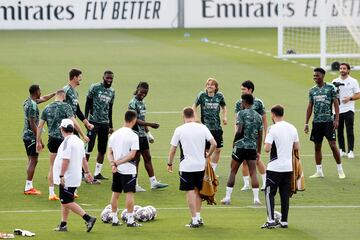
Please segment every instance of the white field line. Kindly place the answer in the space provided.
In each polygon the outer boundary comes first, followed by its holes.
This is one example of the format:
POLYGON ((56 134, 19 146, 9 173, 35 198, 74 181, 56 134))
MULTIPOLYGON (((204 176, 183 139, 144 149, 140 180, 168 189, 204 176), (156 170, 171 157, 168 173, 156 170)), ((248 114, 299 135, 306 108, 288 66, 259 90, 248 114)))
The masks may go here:
POLYGON ((179 114, 183 112, 180 111, 155 111, 151 112, 147 112, 147 114, 179 114))
MULTIPOLYGON (((328 205, 330 206, 322 205, 315 205, 303 206, 299 205, 301 206, 290 206, 291 209, 356 209, 360 208, 360 205, 328 205)), ((0 214, 15 213, 45 213, 60 212, 60 209, 44 209, 42 210, 0 210, 0 214)), ((259 207, 257 206, 214 206, 212 207, 204 206, 203 209, 221 210, 228 209, 251 209, 256 208, 263 209, 266 207, 264 206, 259 207)), ((188 210, 188 208, 186 207, 168 207, 163 208, 157 208, 157 210, 171 211, 182 210, 188 210)), ((91 212, 100 212, 104 209, 86 209, 86 211, 91 212)))
MULTIPOLYGON (((24 156, 14 157, 4 157, 0 158, 0 161, 25 161, 27 160, 25 154, 24 156)), ((161 159, 161 158, 166 159, 168 158, 168 155, 152 155, 152 158, 156 158, 161 159)), ((314 153, 312 154, 300 154, 300 158, 302 157, 306 157, 306 158, 310 157, 314 157, 314 153)), ((232 156, 228 155, 221 155, 221 158, 229 158, 232 156)), ((323 154, 324 157, 331 157, 334 155, 330 154, 323 154)), ((40 157, 39 160, 47 160, 50 158, 46 157, 40 157)), ((262 158, 266 158, 268 156, 266 155, 261 155, 262 158)), ((357 155, 355 152, 355 156, 357 155)), ((46 154, 47 156, 47 153, 43 153, 46 154)))
MULTIPOLYGON (((317 67, 313 66, 310 66, 304 63, 302 63, 296 60, 290 60, 285 58, 281 59, 278 58, 278 56, 268 52, 263 52, 263 51, 245 47, 241 47, 236 45, 230 44, 225 43, 216 41, 209 41, 210 44, 221 46, 219 47, 224 47, 238 49, 249 52, 269 57, 287 62, 298 65, 303 67, 307 67, 313 69, 317 67)), ((330 71, 328 72, 332 75, 338 75, 338 73, 330 71)))

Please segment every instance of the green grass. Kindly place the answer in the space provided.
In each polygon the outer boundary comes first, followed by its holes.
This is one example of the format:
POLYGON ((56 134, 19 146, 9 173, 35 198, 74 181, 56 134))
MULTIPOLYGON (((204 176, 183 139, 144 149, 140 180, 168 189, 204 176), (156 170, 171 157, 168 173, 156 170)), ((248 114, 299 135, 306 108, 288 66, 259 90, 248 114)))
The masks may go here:
MULTIPOLYGON (((117 239, 122 236, 128 239, 220 239, 357 239, 360 222, 359 186, 360 178, 358 171, 360 164, 359 157, 353 160, 344 159, 343 164, 347 177, 344 181, 337 180, 336 167, 326 143, 323 150, 325 179, 306 180, 306 191, 297 194, 292 198, 289 219, 290 228, 271 231, 258 229, 266 217, 265 208, 252 208, 252 192, 239 192, 242 185, 241 173, 237 178, 231 207, 205 206, 202 213, 207 225, 201 229, 185 229, 184 224, 190 220, 184 194, 178 190, 178 174, 167 174, 166 162, 170 139, 174 130, 182 122, 180 114, 160 114, 151 112, 181 111, 183 107, 192 104, 198 92, 204 88, 205 80, 211 76, 219 80, 229 111, 229 125, 224 127, 224 146, 218 172, 220 176, 220 185, 217 197, 218 202, 223 197, 229 168, 231 145, 233 137, 233 111, 235 102, 240 96, 240 83, 248 78, 256 83, 255 95, 264 101, 267 109, 277 103, 284 104, 286 111, 286 119, 298 128, 301 146, 302 160, 306 177, 314 173, 313 146, 303 131, 308 89, 313 86, 312 69, 261 54, 256 51, 276 54, 276 31, 272 29, 250 29, 202 30, 185 30, 191 33, 191 38, 183 38, 184 30, 141 30, 45 31, 0 31, 0 65, 1 93, 0 140, 1 144, 0 159, 0 231, 11 232, 15 227, 34 231, 39 239, 61 239, 65 236, 75 239, 117 239), (146 101, 149 112, 146 119, 160 123, 160 130, 151 130, 157 142, 150 146, 157 178, 171 185, 165 191, 150 191, 148 179, 142 164, 139 175, 140 183, 149 190, 135 195, 136 203, 140 205, 154 205, 158 210, 157 221, 145 224, 141 229, 115 228, 98 222, 90 234, 85 233, 82 219, 71 214, 68 233, 54 233, 51 229, 58 224, 60 218, 59 203, 47 201, 47 183, 48 151, 41 153, 33 184, 44 193, 40 196, 24 196, 22 192, 25 181, 26 157, 21 138, 23 123, 22 103, 28 96, 28 85, 35 83, 40 84, 43 94, 59 89, 67 83, 67 71, 73 67, 80 67, 83 71, 84 79, 78 89, 82 106, 84 105, 86 93, 91 83, 100 81, 104 69, 112 69, 115 73, 114 87, 116 91, 114 110, 114 121, 116 129, 121 126, 123 113, 138 82, 143 79, 150 83, 150 91, 146 101), (204 36, 210 40, 238 46, 238 49, 199 41, 204 36), (240 48, 255 49, 254 53, 240 48)), ((111 193, 109 180, 98 186, 82 185, 79 190, 80 197, 77 201, 90 213, 98 216, 102 208, 108 204, 111 193)), ((301 60, 310 65, 318 65, 316 60, 301 60)), ((110 169, 105 164, 104 175, 110 176, 110 169)), ((355 78, 360 79, 360 72, 352 72, 355 78)), ((335 75, 328 74, 325 80, 330 81, 335 75)), ((355 135, 359 136, 359 129, 355 123, 355 135)), ((122 209, 124 200, 121 196, 120 205, 122 209)), ((354 150, 358 154, 358 140, 354 150)), ((94 155, 90 166, 94 169, 94 155)), ((360 119, 356 113, 356 123, 360 119)), ((267 156, 262 155, 266 163, 267 156)))

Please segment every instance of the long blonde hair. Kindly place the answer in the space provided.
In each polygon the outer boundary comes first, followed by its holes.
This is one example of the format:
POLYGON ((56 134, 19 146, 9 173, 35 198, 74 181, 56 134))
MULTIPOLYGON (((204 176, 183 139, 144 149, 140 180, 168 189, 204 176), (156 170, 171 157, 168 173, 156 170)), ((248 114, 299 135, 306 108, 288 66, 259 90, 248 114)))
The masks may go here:
MULTIPOLYGON (((215 93, 217 93, 219 89, 218 83, 216 79, 214 78, 210 78, 212 77, 208 78, 205 84, 206 87, 207 85, 210 81, 211 82, 215 85, 216 89, 215 88, 215 93)), ((207 90, 205 87, 205 91, 207 91, 207 90)))

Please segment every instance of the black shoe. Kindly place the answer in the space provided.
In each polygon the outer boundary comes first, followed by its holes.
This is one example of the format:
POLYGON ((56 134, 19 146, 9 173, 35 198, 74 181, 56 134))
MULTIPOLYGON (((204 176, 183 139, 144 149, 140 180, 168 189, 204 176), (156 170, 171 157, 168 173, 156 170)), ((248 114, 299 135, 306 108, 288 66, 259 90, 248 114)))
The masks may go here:
POLYGON ((94 176, 94 179, 99 180, 107 180, 110 178, 104 177, 100 172, 98 175, 94 176))
POLYGON ((112 226, 119 226, 124 225, 119 221, 118 222, 114 222, 113 221, 112 226))
POLYGON ((198 223, 200 227, 204 225, 204 222, 202 218, 201 217, 198 221, 198 223))
POLYGON ((200 224, 199 223, 193 224, 191 220, 190 223, 185 225, 185 227, 196 228, 200 227, 200 224))
POLYGON ((268 222, 264 223, 261 227, 261 229, 266 229, 264 228, 268 229, 271 229, 280 227, 279 223, 275 222, 268 222))
POLYGON ((141 224, 140 224, 134 221, 133 223, 127 223, 127 227, 140 227, 143 225, 141 224))
POLYGON ((280 221, 278 224, 278 228, 288 228, 288 224, 282 224, 280 221))
POLYGON ((90 232, 95 224, 96 220, 96 219, 95 217, 91 217, 89 221, 84 224, 86 224, 87 232, 90 232))

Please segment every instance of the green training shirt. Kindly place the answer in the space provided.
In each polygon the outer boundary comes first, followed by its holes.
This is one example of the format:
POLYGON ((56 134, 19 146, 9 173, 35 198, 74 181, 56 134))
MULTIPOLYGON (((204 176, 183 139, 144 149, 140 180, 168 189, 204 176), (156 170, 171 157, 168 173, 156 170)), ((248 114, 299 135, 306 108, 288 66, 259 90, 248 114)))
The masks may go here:
POLYGON ((245 109, 238 112, 237 117, 236 125, 242 125, 242 128, 243 134, 242 138, 236 141, 235 146, 236 148, 247 149, 252 149, 257 150, 258 134, 263 128, 262 119, 261 115, 256 112, 255 110, 251 109, 245 109))
POLYGON ((325 83, 323 87, 320 88, 316 85, 309 90, 309 102, 313 103, 314 113, 313 121, 314 123, 325 122, 329 122, 333 121, 332 104, 334 100, 335 97, 336 99, 336 90, 334 85, 327 83, 325 83))
POLYGON ((63 139, 61 132, 59 127, 62 120, 63 119, 74 117, 74 114, 69 104, 59 101, 54 101, 46 106, 42 112, 41 116, 41 120, 43 120, 47 123, 48 129, 48 134, 49 136, 54 138, 63 139))
POLYGON ((76 112, 78 103, 78 96, 79 96, 77 91, 69 84, 65 86, 64 85, 65 96, 65 100, 64 102, 68 103, 72 109, 74 116, 76 116, 76 112))
POLYGON ((23 104, 24 116, 23 140, 36 140, 36 136, 31 129, 30 124, 30 118, 35 118, 36 126, 38 125, 39 121, 39 110, 36 102, 30 98, 29 98, 25 100, 23 104))
MULTIPOLYGON (((254 102, 252 106, 253 111, 254 110, 262 116, 265 114, 265 106, 262 100, 257 98, 254 98, 254 102)), ((235 105, 235 111, 233 111, 237 114, 240 110, 244 110, 243 109, 241 105, 241 100, 238 100, 235 105)))
POLYGON ((195 101, 195 105, 198 106, 200 105, 201 113, 201 122, 205 125, 206 125, 209 130, 220 130, 222 129, 221 124, 220 115, 219 117, 220 111, 220 107, 224 107, 226 105, 223 94, 220 92, 214 93, 216 94, 212 97, 209 96, 206 91, 201 91, 198 95, 195 101))
POLYGON ((91 84, 87 97, 91 99, 92 99, 92 108, 90 109, 90 113, 89 120, 98 123, 110 123, 109 115, 110 107, 113 103, 114 102, 115 92, 113 88, 112 87, 108 88, 105 87, 103 83, 97 83, 92 85, 91 84))
MULTIPOLYGON (((129 103, 128 108, 129 110, 133 110, 137 112, 137 118, 140 120, 145 121, 146 109, 146 107, 144 101, 139 100, 134 96, 129 103)), ((136 124, 133 129, 139 136, 140 137, 146 137, 146 134, 145 127, 140 125, 136 124)))

